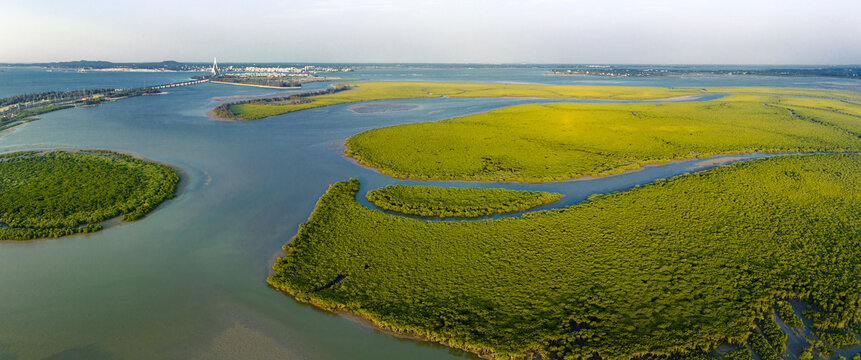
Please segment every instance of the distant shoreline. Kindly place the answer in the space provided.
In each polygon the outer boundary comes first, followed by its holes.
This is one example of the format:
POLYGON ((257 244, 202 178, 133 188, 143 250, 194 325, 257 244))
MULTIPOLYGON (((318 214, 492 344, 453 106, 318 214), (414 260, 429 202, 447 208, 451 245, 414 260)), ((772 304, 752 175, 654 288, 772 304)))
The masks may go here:
POLYGON ((74 70, 80 72, 132 72, 159 73, 164 72, 168 73, 189 72, 196 72, 189 70, 178 70, 156 69, 130 68, 115 68, 93 69, 85 68, 73 69, 58 67, 43 67, 46 69, 51 69, 74 70))
POLYGON ((584 68, 570 68, 550 69, 544 74, 554 76, 584 76, 607 77, 739 77, 752 76, 775 77, 827 77, 856 79, 860 77, 861 67, 849 65, 847 66, 837 66, 818 68, 773 67, 761 69, 750 68, 720 69, 709 70, 681 69, 664 66, 659 66, 647 68, 636 68, 620 66, 611 66, 584 68))

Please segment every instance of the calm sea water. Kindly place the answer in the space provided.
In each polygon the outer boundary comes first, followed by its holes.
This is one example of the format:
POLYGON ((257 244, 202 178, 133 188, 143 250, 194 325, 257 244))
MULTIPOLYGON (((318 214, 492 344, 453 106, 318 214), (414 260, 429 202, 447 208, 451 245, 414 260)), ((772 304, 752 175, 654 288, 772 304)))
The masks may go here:
MULTIPOLYGON (((268 94, 273 90, 214 84, 171 89, 169 94, 132 98, 89 108, 77 108, 51 113, 0 138, 0 152, 39 148, 97 148, 131 152, 179 166, 186 172, 184 193, 142 220, 89 235, 25 242, 0 242, 0 359, 151 359, 286 358, 309 359, 421 359, 470 358, 467 354, 438 345, 393 337, 343 317, 316 310, 267 287, 265 280, 272 262, 330 184, 353 176, 363 182, 363 190, 392 183, 404 183, 354 165, 338 153, 344 139, 363 130, 396 124, 443 119, 536 100, 439 98, 385 102, 419 105, 410 111, 358 115, 342 105, 303 111, 252 122, 216 122, 203 115, 218 103, 212 97, 268 94)), ((63 90, 90 87, 129 87, 188 79, 189 73, 96 73, 50 72, 35 68, 5 68, 0 74, 0 96, 55 89, 63 90)), ((439 80, 550 83, 615 83, 619 80, 550 77, 535 69, 392 68, 356 71, 348 76, 384 80, 439 80)), ((540 185, 542 189, 566 192, 568 204, 597 192, 613 191, 702 167, 693 161, 598 180, 540 185)), ((833 79, 725 78, 635 79, 621 83, 678 86, 751 85, 845 87, 859 86, 859 82, 833 79)), ((325 82, 309 85, 309 89, 325 87, 325 82)), ((528 185, 508 184, 508 188, 524 188, 528 185)), ((482 182, 475 186, 499 186, 482 182)))
POLYGON ((35 67, 6 67, 0 66, 0 98, 18 94, 51 91, 67 91, 88 88, 133 88, 157 85, 182 81, 201 73, 181 72, 154 72, 150 73, 134 72, 79 72, 75 70, 61 69, 43 69, 35 67))

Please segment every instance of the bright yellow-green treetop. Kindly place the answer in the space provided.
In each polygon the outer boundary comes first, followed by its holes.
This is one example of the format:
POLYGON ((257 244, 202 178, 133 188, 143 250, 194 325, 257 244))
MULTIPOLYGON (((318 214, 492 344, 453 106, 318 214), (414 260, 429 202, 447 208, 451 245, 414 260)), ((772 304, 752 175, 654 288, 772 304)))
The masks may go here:
POLYGON ((549 103, 512 106, 483 113, 434 122, 407 124, 370 130, 351 137, 346 142, 348 155, 389 175, 406 178, 512 181, 543 181, 567 179, 586 175, 601 176, 638 168, 646 164, 725 153, 851 151, 861 150, 861 106, 846 101, 757 95, 733 95, 717 100, 702 102, 642 103, 549 103))

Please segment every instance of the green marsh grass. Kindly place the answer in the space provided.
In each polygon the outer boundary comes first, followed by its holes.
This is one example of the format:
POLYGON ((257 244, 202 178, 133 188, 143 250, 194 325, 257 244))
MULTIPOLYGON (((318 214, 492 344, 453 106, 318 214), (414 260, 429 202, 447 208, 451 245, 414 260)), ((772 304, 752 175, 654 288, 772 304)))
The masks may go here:
POLYGON ((474 221, 434 222, 389 215, 366 208, 355 201, 359 181, 351 180, 332 185, 293 240, 284 247, 288 254, 275 262, 269 282, 275 288, 325 309, 349 311, 393 331, 408 333, 481 354, 503 358, 539 354, 552 358, 588 358, 596 354, 608 359, 625 359, 644 354, 666 355, 725 342, 744 344, 761 315, 770 311, 775 298, 800 298, 845 324, 859 324, 857 305, 861 299, 861 212, 861 154, 820 154, 787 156, 751 161, 659 181, 627 191, 605 195, 563 209, 527 214, 520 218, 474 221))
POLYGON ((428 217, 477 217, 525 210, 537 206, 556 201, 562 198, 562 194, 554 193, 500 189, 463 188, 397 185, 392 185, 371 191, 366 194, 367 199, 376 206, 386 210, 412 215, 428 217))
MULTIPOLYGON (((361 163, 378 169, 385 174, 402 178, 446 180, 542 181, 562 180, 583 176, 604 176, 638 168, 647 164, 727 153, 853 151, 861 150, 861 139, 856 131, 861 131, 861 119, 854 115, 791 105, 804 100, 768 96, 734 95, 723 99, 705 102, 649 103, 554 103, 511 106, 483 113, 433 122, 408 124, 374 129, 349 137, 346 153, 361 163)), ((829 106, 846 106, 840 101, 815 99, 814 104, 825 109, 829 106)))

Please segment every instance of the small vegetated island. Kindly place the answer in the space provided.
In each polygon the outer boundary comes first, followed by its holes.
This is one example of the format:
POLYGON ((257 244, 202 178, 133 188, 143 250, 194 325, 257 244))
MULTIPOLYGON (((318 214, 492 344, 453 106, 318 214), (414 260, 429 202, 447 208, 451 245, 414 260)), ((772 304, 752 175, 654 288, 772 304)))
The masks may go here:
POLYGON ((313 108, 310 98, 327 94, 331 94, 344 91, 350 89, 347 86, 341 85, 326 89, 309 91, 291 95, 238 101, 220 104, 211 111, 212 115, 220 119, 236 121, 253 120, 275 115, 278 115, 277 110, 285 107, 298 109, 313 108))
POLYGON ((774 322, 781 321, 791 327, 804 326, 784 299, 804 300, 808 305, 804 315, 813 325, 808 353, 826 356, 835 349, 854 343, 860 323, 861 281, 861 153, 782 156, 746 162, 664 180, 619 193, 607 194, 563 209, 530 213, 519 218, 473 221, 433 222, 387 214, 361 206, 355 199, 359 184, 355 179, 332 185, 276 263, 269 282, 273 287, 325 309, 352 312, 390 330, 407 333, 494 358, 537 357, 553 359, 627 359, 647 355, 705 359, 714 344, 730 344, 724 356, 728 359, 751 359, 750 347, 761 359, 779 359, 778 352, 783 352, 787 334, 774 322))
POLYGON ((525 210, 534 207, 556 201, 562 198, 562 194, 554 193, 500 189, 490 189, 392 185, 371 191, 366 194, 367 199, 376 206, 382 209, 410 215, 429 217, 478 217, 525 210))
POLYGON ((100 222, 119 216, 125 221, 135 221, 154 209, 165 200, 173 197, 180 176, 171 167, 137 159, 128 155, 102 150, 58 151, 31 151, 0 154, 0 240, 19 240, 54 237, 97 231, 102 229, 100 222))

